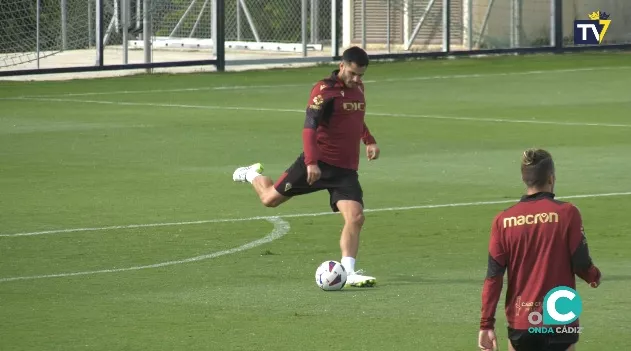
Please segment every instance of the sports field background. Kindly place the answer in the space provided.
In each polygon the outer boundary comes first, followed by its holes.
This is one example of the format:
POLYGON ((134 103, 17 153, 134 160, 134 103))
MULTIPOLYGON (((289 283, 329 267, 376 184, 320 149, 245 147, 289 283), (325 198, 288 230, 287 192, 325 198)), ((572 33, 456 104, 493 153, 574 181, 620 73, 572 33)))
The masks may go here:
MULTIPOLYGON (((518 166, 523 149, 534 146, 548 149, 556 159, 559 196, 568 196, 581 210, 592 256, 605 275, 599 289, 577 282, 584 304, 580 350, 631 350, 629 287, 631 283, 631 179, 631 68, 629 52, 403 62, 371 64, 366 76, 367 123, 382 149, 381 160, 368 162, 362 157, 360 175, 368 211, 357 266, 379 279, 377 288, 324 292, 315 287, 314 272, 321 261, 339 258, 340 215, 329 215, 327 192, 297 198, 276 209, 263 208, 248 185, 232 183, 231 176, 235 167, 261 161, 275 180, 300 153, 304 111, 312 84, 329 75, 334 66, 218 74, 137 76, 111 79, 58 82, 1 82, 0 92, 0 350, 471 350, 476 350, 481 288, 486 271, 488 234, 492 217, 523 193, 518 166)), ((497 312, 501 348, 507 349, 502 301, 497 312)))

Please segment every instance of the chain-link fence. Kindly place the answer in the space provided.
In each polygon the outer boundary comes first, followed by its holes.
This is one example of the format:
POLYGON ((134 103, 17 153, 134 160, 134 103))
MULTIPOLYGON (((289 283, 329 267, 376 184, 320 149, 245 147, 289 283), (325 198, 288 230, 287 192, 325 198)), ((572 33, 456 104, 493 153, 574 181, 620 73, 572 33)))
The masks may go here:
POLYGON ((573 0, 568 6, 564 7, 563 14, 563 24, 564 44, 568 46, 574 46, 574 20, 589 20, 592 13, 597 12, 605 12, 609 17, 610 23, 601 43, 601 45, 621 44, 631 43, 631 2, 626 0, 618 1, 592 0, 573 0))
MULTIPOLYGON (((1 0, 0 5, 0 68, 7 67, 19 68, 24 66, 33 67, 38 67, 41 60, 65 50, 88 48, 94 23, 89 21, 89 7, 85 5, 85 0, 1 0)), ((94 64, 94 58, 91 62, 85 64, 94 64)))
MULTIPOLYGON (((393 52, 393 53, 446 51, 447 44, 449 51, 491 49, 541 48, 552 46, 555 35, 554 20, 555 0, 371 0, 346 0, 343 13, 344 33, 343 46, 358 45, 363 46, 373 53, 393 52)), ((612 44, 631 43, 631 3, 620 1, 592 0, 564 0, 561 2, 563 19, 561 28, 564 46, 574 46, 574 20, 589 20, 588 15, 594 11, 607 10, 613 20, 602 44, 612 44)))
POLYGON ((374 52, 429 52, 445 50, 447 44, 450 51, 463 50, 510 48, 518 48, 549 45, 551 14, 550 0, 532 0, 528 2, 521 0, 352 0, 352 18, 345 18, 345 22, 352 22, 352 33, 346 36, 344 45, 363 44, 374 52))
MULTIPOLYGON (((75 66, 92 66, 97 63, 98 49, 96 45, 98 16, 102 16, 101 29, 103 36, 103 61, 105 65, 112 65, 213 59, 215 54, 213 25, 218 0, 4 0, 0 4, 0 70, 26 70, 75 66), (145 30, 149 31, 149 53, 145 52, 145 30), (99 3, 103 3, 99 13, 97 9, 99 3)), ((331 51, 323 51, 331 43, 331 0, 224 0, 225 8, 224 29, 228 59, 284 57, 295 58, 309 55, 328 56, 331 51)), ((341 0, 338 7, 341 15, 341 0)))
POLYGON ((230 66, 231 62, 249 60, 255 65, 269 58, 291 61, 312 57, 331 57, 333 39, 332 28, 336 22, 337 44, 341 50, 354 44, 363 47, 371 54, 456 51, 465 50, 540 48, 552 47, 559 38, 564 46, 574 46, 575 20, 588 20, 593 11, 606 12, 610 23, 606 34, 597 45, 631 43, 631 2, 603 0, 202 0, 2 0, 0 4, 0 71, 73 66, 94 66, 98 61, 97 43, 103 43, 103 65, 203 60, 215 58, 217 34, 215 17, 218 3, 223 1, 226 62, 230 66), (103 35, 102 41, 97 40, 99 27, 103 35))

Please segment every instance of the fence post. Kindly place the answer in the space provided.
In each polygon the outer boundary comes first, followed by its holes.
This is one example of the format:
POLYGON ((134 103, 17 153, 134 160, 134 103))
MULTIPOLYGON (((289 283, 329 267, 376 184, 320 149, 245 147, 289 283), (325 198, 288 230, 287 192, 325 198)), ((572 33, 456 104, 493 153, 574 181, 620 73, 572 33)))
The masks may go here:
POLYGON ((510 44, 510 48, 514 48, 515 46, 515 33, 516 21, 515 23, 516 15, 516 5, 515 7, 516 0, 510 0, 510 44))
POLYGON ((467 47, 468 51, 472 51, 473 47, 473 40, 474 42, 473 35, 473 0, 466 0, 466 4, 467 14, 465 18, 467 38, 467 47))
POLYGON ((561 52, 563 48, 563 14, 562 0, 552 0, 554 21, 552 27, 554 31, 554 46, 557 52, 561 52))
POLYGON ((319 41, 319 0, 311 0, 310 15, 310 27, 311 31, 310 36, 310 42, 313 44, 317 44, 319 41))
POLYGON ((390 33, 391 27, 390 19, 391 15, 391 2, 390 0, 386 0, 387 4, 386 17, 386 39, 387 53, 391 53, 391 46, 390 42, 391 32, 390 33))
POLYGON ((237 41, 241 41, 241 11, 240 0, 236 0, 236 19, 237 41))
POLYGON ((448 53, 450 52, 450 16, 451 18, 450 10, 451 0, 443 0, 443 41, 442 39, 443 52, 448 53))
POLYGON ((522 40, 523 26, 522 18, 523 10, 523 1, 521 0, 515 0, 516 4, 515 23, 515 47, 521 47, 522 43, 521 38, 522 40))
POLYGON ((92 17, 92 1, 94 0, 87 0, 87 6, 88 14, 87 12, 88 24, 88 48, 92 47, 93 40, 92 42, 93 29, 92 26, 93 26, 92 17))
POLYGON ((361 5, 361 10, 362 30, 362 36, 361 41, 362 39, 362 44, 361 44, 363 49, 366 50, 366 0, 362 0, 361 5))
POLYGON ((41 68, 40 67, 40 14, 40 9, 41 5, 40 0, 37 0, 36 5, 36 47, 37 69, 41 68))
POLYGON ((338 28, 339 24, 338 19, 338 0, 331 0, 331 56, 336 58, 339 54, 339 36, 338 38, 339 33, 338 28))
POLYGON ((121 0, 122 35, 123 45, 122 50, 123 48, 123 64, 128 64, 128 44, 129 12, 130 9, 129 4, 129 0, 121 0))
MULTIPOLYGON (((217 49, 218 45, 217 38, 217 19, 218 21, 217 12, 217 0, 211 0, 210 12, 211 22, 211 36, 213 49, 212 50, 213 55, 217 56, 217 49)), ((239 8, 239 4, 240 0, 237 0, 237 8, 239 8)))
POLYGON ((66 0, 61 0, 61 5, 60 3, 61 9, 61 26, 62 46, 62 51, 67 49, 67 5, 66 0))
POLYGON ((216 56, 217 64, 216 62, 217 71, 221 72, 225 72, 225 0, 217 0, 216 3, 216 37, 217 37, 216 56))
POLYGON ((95 42, 97 50, 97 66, 103 66, 104 62, 103 31, 103 0, 96 0, 95 6, 96 14, 96 23, 95 30, 96 28, 95 42))
MULTIPOLYGON (((151 0, 144 0, 143 7, 143 31, 144 53, 144 63, 151 63, 151 20, 150 9, 151 3, 150 5, 151 0)), ((151 73, 151 68, 147 68, 145 73, 151 73)))
POLYGON ((301 5, 301 25, 302 49, 302 53, 303 57, 307 57, 307 0, 302 0, 301 5))

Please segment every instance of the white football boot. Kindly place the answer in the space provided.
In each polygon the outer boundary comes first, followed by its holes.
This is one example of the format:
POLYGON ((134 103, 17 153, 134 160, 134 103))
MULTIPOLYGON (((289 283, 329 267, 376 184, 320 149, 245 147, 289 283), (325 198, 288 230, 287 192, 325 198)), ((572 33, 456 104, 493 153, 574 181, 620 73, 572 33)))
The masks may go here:
POLYGON ((252 171, 256 172, 260 174, 263 172, 263 165, 260 163, 255 163, 255 164, 248 166, 240 167, 235 170, 233 174, 233 181, 238 182, 246 182, 246 175, 247 173, 252 171))
POLYGON ((359 270, 354 272, 348 272, 346 285, 357 287, 372 287, 376 285, 376 278, 371 276, 363 275, 363 270, 359 270))

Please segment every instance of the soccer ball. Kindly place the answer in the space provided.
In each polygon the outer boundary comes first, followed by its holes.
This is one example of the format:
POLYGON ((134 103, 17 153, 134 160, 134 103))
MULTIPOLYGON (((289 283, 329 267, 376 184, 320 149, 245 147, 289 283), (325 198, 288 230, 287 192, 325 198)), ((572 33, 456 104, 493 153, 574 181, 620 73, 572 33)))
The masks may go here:
POLYGON ((344 267, 339 262, 330 260, 322 263, 317 269, 315 275, 315 280, 317 285, 323 290, 328 291, 341 290, 345 286, 347 279, 347 273, 344 267))

